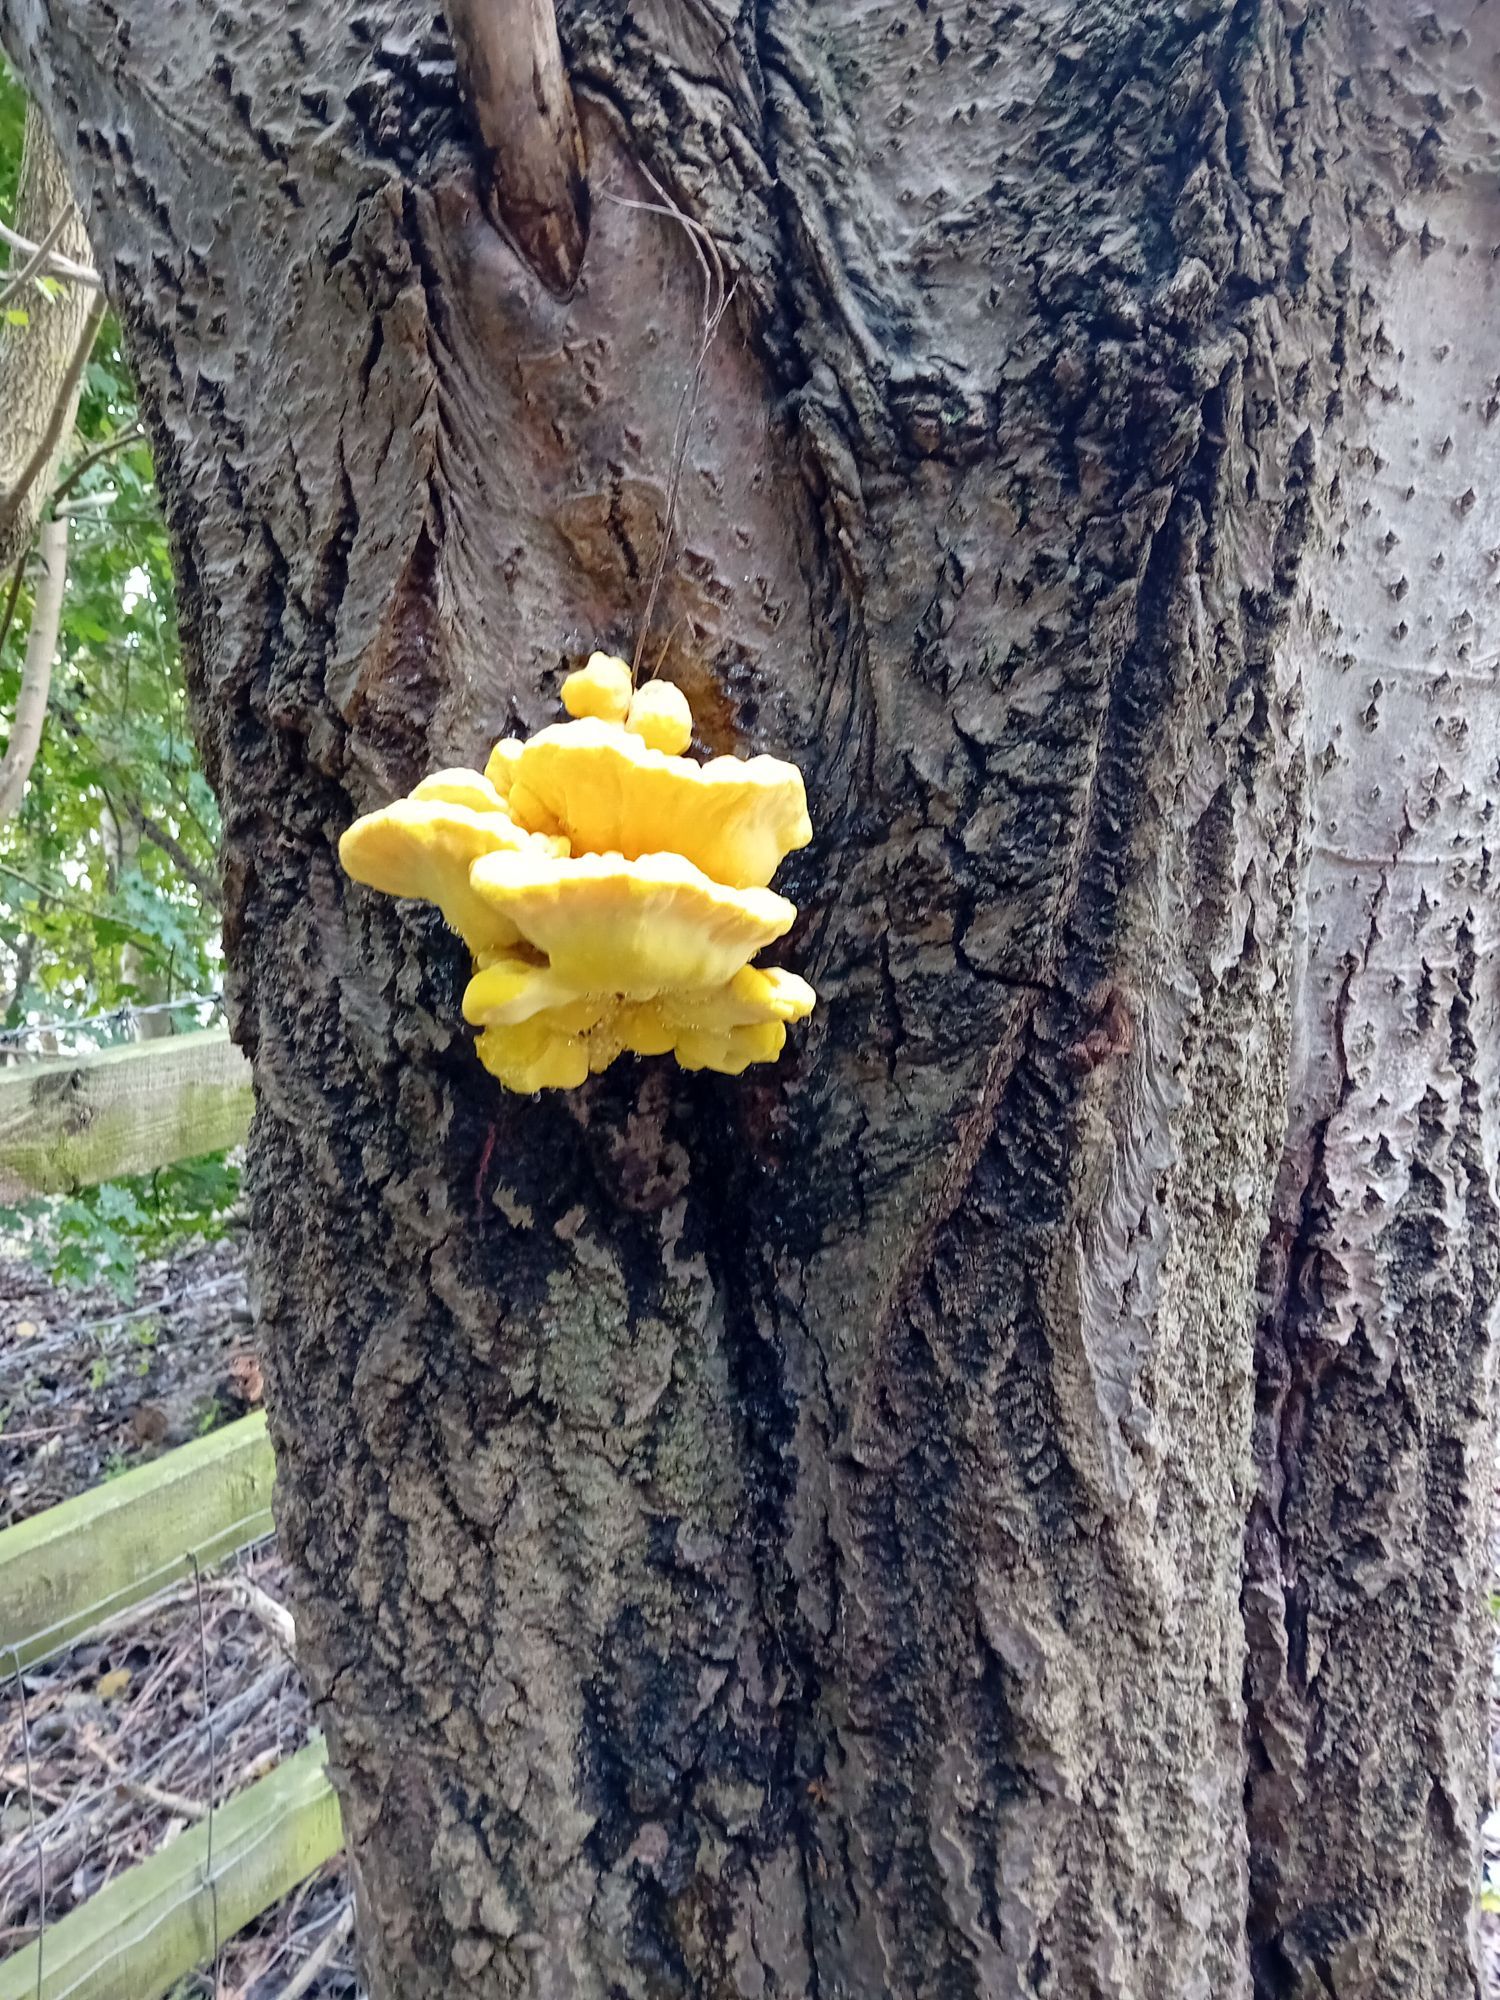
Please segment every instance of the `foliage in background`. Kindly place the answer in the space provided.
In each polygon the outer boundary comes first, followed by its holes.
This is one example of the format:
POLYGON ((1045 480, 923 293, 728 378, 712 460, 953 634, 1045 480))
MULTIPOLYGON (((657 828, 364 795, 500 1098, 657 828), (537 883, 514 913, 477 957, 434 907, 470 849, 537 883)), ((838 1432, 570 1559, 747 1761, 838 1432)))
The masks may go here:
POLYGON ((155 1174, 118 1180, 65 1199, 39 1198, 12 1208, 0 1207, 0 1235, 30 1238, 32 1259, 56 1282, 83 1285, 106 1283, 126 1302, 133 1298, 140 1261, 159 1255, 187 1239, 210 1241, 225 1235, 240 1183, 239 1167, 232 1155, 220 1153, 159 1170, 155 1174))
MULTIPOLYGON (((157 1005, 217 989, 221 975, 216 880, 217 811, 188 730, 167 537, 117 322, 107 315, 90 360, 62 483, 89 453, 117 439, 131 439, 98 458, 62 496, 71 520, 67 586, 51 696, 41 747, 19 815, 0 828, 0 1046, 40 1053, 48 1044, 27 1025, 74 1021, 132 1003, 157 1005)), ((221 1164, 199 1162, 153 1179, 94 1191, 77 1201, 0 1212, 0 1231, 22 1226, 60 1278, 106 1276, 128 1288, 136 1257, 161 1248, 169 1236, 214 1220, 233 1195, 234 1175, 221 1164)), ((20 681, 32 606, 33 555, 0 650, 0 735, 8 732, 20 681)), ((25 113, 25 95, 0 62, 0 217, 12 213, 25 113)), ((118 1031, 89 1030, 89 1044, 120 1038, 118 1031)), ((0 577, 0 618, 13 579, 0 577)), ((56 1046, 78 1045, 63 1031, 56 1046)))

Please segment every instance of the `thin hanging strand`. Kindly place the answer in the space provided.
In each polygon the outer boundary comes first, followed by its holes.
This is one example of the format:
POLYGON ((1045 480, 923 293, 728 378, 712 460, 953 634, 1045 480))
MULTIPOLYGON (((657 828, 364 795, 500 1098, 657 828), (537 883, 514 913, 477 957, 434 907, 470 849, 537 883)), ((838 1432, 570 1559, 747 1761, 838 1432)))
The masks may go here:
POLYGON ((631 664, 632 682, 637 680, 658 596, 672 551, 682 479, 711 347, 737 288, 728 283, 720 249, 710 230, 685 213, 646 166, 638 168, 660 199, 647 202, 605 190, 605 198, 624 208, 660 215, 679 224, 687 233, 703 277, 703 301, 698 350, 679 399, 674 425, 664 521, 639 626, 631 664))
POLYGON ((211 1904, 213 1958, 212 1962, 213 1992, 216 2000, 222 1992, 221 1946, 217 1881, 214 1871, 214 1819, 217 1785, 217 1752, 214 1726, 201 1567, 197 1551, 192 1549, 186 1552, 192 1568, 198 1632, 201 1688, 207 1734, 208 1762, 208 1797, 204 1873, 211 1904))
POLYGON ((679 617, 673 624, 664 640, 648 678, 654 678, 660 674, 683 623, 683 618, 679 617))

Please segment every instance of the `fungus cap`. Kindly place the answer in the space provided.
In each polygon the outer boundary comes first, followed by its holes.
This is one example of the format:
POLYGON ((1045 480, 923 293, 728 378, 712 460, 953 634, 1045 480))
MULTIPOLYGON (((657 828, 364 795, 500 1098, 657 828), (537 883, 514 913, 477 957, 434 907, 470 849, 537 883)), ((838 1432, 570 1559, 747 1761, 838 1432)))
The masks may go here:
POLYGON ((658 680, 646 683, 634 692, 624 727, 650 748, 669 756, 676 756, 686 752, 692 740, 693 718, 686 696, 674 684, 658 680))
POLYGON ((409 797, 355 822, 339 844, 350 877, 396 896, 428 898, 468 943, 476 964, 462 1001, 481 1063, 509 1090, 574 1088, 624 1053, 674 1056, 682 1067, 735 1073, 780 1055, 788 1025, 814 1007, 813 989, 793 973, 748 963, 758 950, 791 928, 796 908, 766 886, 784 855, 812 838, 800 772, 772 756, 691 762, 692 712, 680 689, 661 681, 634 690, 625 662, 599 653, 563 683, 563 701, 573 721, 495 744, 483 772, 448 768, 420 781, 409 797))
POLYGON ((619 852, 628 860, 675 849, 716 881, 737 888, 764 888, 786 854, 812 839, 802 776, 795 766, 764 754, 745 760, 724 756, 700 765, 684 757, 665 754, 618 727, 587 719, 544 729, 525 743, 515 763, 508 806, 518 823, 533 830, 565 836, 575 854, 619 852))
POLYGON ((487 761, 484 778, 495 790, 502 802, 508 800, 515 769, 524 745, 519 738, 503 738, 496 743, 487 761))
POLYGON ((475 952, 515 942, 519 934, 512 923, 470 887, 470 868, 479 857, 499 852, 535 850, 550 858, 566 851, 564 842, 527 834, 502 811, 481 812, 443 799, 414 797, 399 800, 354 822, 339 839, 340 863, 353 880, 399 898, 421 898, 435 903, 451 926, 475 952))
POLYGON ((561 687, 562 704, 569 716, 621 723, 625 721, 632 703, 632 670, 625 661, 596 651, 583 667, 567 676, 561 687))
POLYGON ((420 781, 408 796, 411 800, 436 801, 463 806, 480 813, 504 812, 505 808, 504 798, 487 776, 475 771, 456 768, 439 771, 420 781))
POLYGON ((462 1009, 466 1022, 479 1027, 510 1027, 542 1014, 564 1008, 580 999, 579 989, 523 943, 514 948, 481 954, 463 996, 462 1009))

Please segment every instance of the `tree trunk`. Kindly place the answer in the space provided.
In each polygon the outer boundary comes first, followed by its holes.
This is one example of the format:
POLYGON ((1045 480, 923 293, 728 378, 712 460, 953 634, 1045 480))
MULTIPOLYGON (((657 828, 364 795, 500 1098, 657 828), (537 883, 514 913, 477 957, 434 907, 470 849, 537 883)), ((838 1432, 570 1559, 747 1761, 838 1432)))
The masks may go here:
MULTIPOLYGON (((51 297, 32 284, 8 302, 7 312, 20 316, 0 323, 0 573, 22 559, 31 545, 57 462, 71 436, 85 367, 98 325, 98 296, 82 285, 58 281, 51 297)), ((66 165, 41 113, 28 109, 15 218, 17 232, 77 263, 90 260, 89 241, 69 188, 66 165)), ((12 249, 10 271, 18 273, 30 260, 12 249)))
POLYGON ((68 559, 68 521, 64 518, 50 518, 41 526, 38 571, 21 677, 4 753, 0 758, 0 825, 19 813, 42 740, 59 637, 68 559))
POLYGON ((1496 1256, 1495 642, 1493 81, 1500 17, 1474 0, 1088 6, 566 1, 559 15, 594 200, 578 289, 558 300, 488 216, 506 165, 472 140, 442 27, 396 0, 168 9, 0 0, 7 41, 55 122, 134 350, 175 536, 198 727, 225 813, 227 946, 260 1100, 253 1145, 259 1300, 302 1652, 344 1803, 370 1987, 383 1996, 1443 1997, 1478 1991, 1471 1908, 1485 1789, 1486 1537, 1496 1256), (596 646, 630 652, 660 531, 673 421, 697 342, 699 267, 684 228, 611 198, 654 199, 638 160, 715 236, 740 289, 708 368, 657 636, 713 750, 772 749, 805 765, 818 841, 782 873, 803 913, 789 958, 822 999, 780 1066, 735 1080, 623 1065, 575 1095, 505 1099, 478 1070, 458 1015, 462 954, 433 918, 352 890, 332 851, 352 814, 555 714, 558 674, 596 646))

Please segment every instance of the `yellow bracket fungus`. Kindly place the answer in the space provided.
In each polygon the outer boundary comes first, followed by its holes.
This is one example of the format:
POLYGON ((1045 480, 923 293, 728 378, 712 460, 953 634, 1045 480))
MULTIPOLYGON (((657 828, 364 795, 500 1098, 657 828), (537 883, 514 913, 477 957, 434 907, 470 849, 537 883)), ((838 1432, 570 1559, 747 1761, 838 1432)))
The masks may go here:
POLYGON ((426 784, 443 783, 444 794, 415 793, 357 821, 340 839, 340 859, 351 878, 396 897, 423 898, 436 904, 452 928, 477 952, 516 942, 520 934, 502 912, 472 889, 469 876, 475 860, 500 850, 520 850, 534 842, 546 855, 568 852, 565 840, 531 835, 518 827, 497 801, 495 808, 483 812, 450 796, 461 787, 448 781, 463 779, 477 786, 486 783, 477 773, 444 773, 426 784))
POLYGON ((598 653, 563 682, 562 701, 571 721, 495 744, 484 773, 446 769, 420 782, 409 796, 359 820, 341 837, 340 860, 353 879, 390 894, 432 901, 473 952, 476 968, 462 1001, 482 1063, 509 1089, 573 1088, 623 1054, 674 1055, 681 1067, 736 1073, 781 1054, 787 1025, 809 1015, 816 995, 796 974, 750 964, 755 952, 790 930, 796 908, 766 886, 785 855, 811 840, 803 783, 797 767, 771 757, 691 759, 692 714, 680 689, 659 681, 635 689, 626 663, 598 653))

